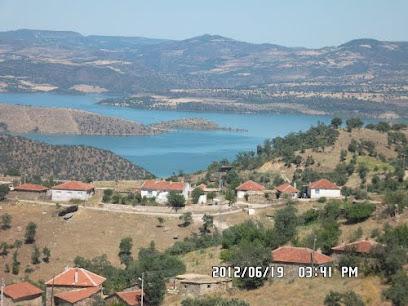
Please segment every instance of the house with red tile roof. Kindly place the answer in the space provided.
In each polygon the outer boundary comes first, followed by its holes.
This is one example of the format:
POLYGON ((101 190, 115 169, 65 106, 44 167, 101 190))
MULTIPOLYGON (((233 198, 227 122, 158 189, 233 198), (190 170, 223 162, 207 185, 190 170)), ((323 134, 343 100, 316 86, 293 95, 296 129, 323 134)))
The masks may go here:
POLYGON ((240 185, 236 188, 237 196, 238 199, 243 199, 247 195, 259 193, 262 193, 265 189, 266 188, 262 185, 251 180, 248 180, 240 185))
POLYGON ((286 197, 294 199, 298 198, 298 196, 299 190, 287 182, 284 183, 280 185, 275 188, 277 198, 286 197))
POLYGON ((114 305, 123 304, 129 306, 137 306, 141 305, 141 299, 142 293, 141 289, 137 289, 135 290, 116 292, 106 298, 105 297, 105 301, 106 305, 114 305))
POLYGON ((145 180, 141 187, 141 196, 148 198, 155 198, 156 202, 161 204, 165 204, 168 202, 167 197, 170 192, 174 192, 181 193, 187 201, 189 195, 190 189, 190 184, 183 182, 174 182, 162 180, 145 180))
POLYGON ((319 251, 315 251, 311 249, 303 247, 282 246, 272 251, 272 256, 271 265, 284 268, 285 277, 293 278, 298 277, 299 273, 299 267, 310 266, 316 266, 314 267, 331 265, 334 259, 329 256, 323 254, 319 251))
POLYGON ((4 287, 4 297, 3 304, 4 306, 19 305, 26 306, 24 305, 37 306, 42 306, 42 295, 43 291, 37 287, 28 282, 19 282, 21 283, 12 284, 4 287))
POLYGON ((61 273, 48 280, 45 284, 47 286, 46 291, 47 301, 51 301, 53 296, 53 305, 60 305, 63 301, 69 305, 91 305, 82 301, 86 300, 89 301, 93 300, 96 296, 101 294, 102 284, 105 282, 106 278, 82 268, 67 268, 61 273))
POLYGON ((348 243, 343 243, 332 248, 333 253, 333 257, 337 259, 338 259, 339 255, 345 254, 346 253, 350 253, 364 255, 368 255, 379 245, 376 241, 369 239, 364 239, 360 240, 348 243))
POLYGON ((95 187, 93 184, 85 183, 78 181, 69 181, 62 183, 52 187, 51 192, 51 197, 52 201, 69 201, 74 199, 81 200, 85 201, 92 197, 95 193, 95 187))
POLYGON ((308 194, 309 198, 319 198, 323 197, 330 198, 337 198, 341 197, 341 189, 334 183, 326 179, 320 179, 320 180, 313 182, 308 185, 308 194))
POLYGON ((102 300, 101 288, 97 287, 87 287, 89 288, 77 289, 71 291, 61 292, 54 294, 54 301, 55 305, 74 306, 78 306, 93 305, 97 301, 98 297, 102 300))
POLYGON ((272 251, 272 262, 277 263, 287 264, 302 265, 324 265, 329 264, 334 260, 329 256, 325 255, 318 251, 314 251, 308 248, 302 247, 282 246, 272 251))
POLYGON ((28 183, 24 183, 17 186, 13 188, 13 189, 9 194, 9 198, 33 200, 44 199, 48 198, 48 192, 49 188, 46 187, 41 185, 28 183))

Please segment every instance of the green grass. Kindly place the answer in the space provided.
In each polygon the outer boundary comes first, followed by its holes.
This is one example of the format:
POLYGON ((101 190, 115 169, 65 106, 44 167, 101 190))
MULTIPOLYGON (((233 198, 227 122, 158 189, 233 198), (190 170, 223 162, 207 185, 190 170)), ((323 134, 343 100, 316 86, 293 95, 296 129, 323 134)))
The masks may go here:
POLYGON ((367 156, 359 156, 357 159, 357 164, 360 165, 364 165, 368 168, 370 172, 385 172, 383 171, 389 172, 393 172, 395 168, 391 165, 385 162, 383 162, 373 157, 367 156))

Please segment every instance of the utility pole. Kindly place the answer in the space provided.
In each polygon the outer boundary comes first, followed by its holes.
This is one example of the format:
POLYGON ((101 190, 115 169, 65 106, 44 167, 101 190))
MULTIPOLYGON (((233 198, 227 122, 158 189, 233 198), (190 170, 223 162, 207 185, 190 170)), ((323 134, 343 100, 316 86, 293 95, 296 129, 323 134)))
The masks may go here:
POLYGON ((0 306, 1 306, 5 305, 3 304, 4 296, 4 291, 5 283, 4 279, 2 279, 0 287, 1 287, 0 298, 0 306))
POLYGON ((141 292, 142 290, 141 299, 141 306, 144 306, 144 272, 142 272, 142 277, 138 279, 141 281, 141 292))
POLYGON ((317 238, 315 234, 313 242, 313 246, 312 259, 311 257, 312 261, 312 271, 314 271, 314 254, 316 246, 316 242, 317 238))

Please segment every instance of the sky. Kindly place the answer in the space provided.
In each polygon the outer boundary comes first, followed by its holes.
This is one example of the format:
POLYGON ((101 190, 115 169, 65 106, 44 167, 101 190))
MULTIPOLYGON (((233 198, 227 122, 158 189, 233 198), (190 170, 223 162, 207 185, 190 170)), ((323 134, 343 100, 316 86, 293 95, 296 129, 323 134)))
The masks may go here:
POLYGON ((184 39, 204 34, 216 34, 240 40, 257 43, 273 43, 288 46, 320 47, 340 44, 356 38, 371 38, 394 41, 403 40, 408 41, 408 0, 251 0, 0 0, 0 31, 13 30, 22 28, 52 30, 66 30, 79 32, 85 35, 97 34, 102 35, 138 36, 155 38, 184 39))

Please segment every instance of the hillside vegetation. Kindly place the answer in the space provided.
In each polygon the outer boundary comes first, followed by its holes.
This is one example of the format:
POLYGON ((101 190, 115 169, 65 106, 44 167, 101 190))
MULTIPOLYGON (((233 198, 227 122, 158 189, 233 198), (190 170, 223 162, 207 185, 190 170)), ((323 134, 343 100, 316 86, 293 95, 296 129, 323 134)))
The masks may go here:
POLYGON ((135 165, 128 161, 108 151, 85 146, 57 146, 33 141, 22 137, 0 134, 0 173, 15 172, 29 176, 39 176, 43 178, 88 180, 86 179, 105 180, 132 179, 138 179, 152 176, 144 169, 135 165))

